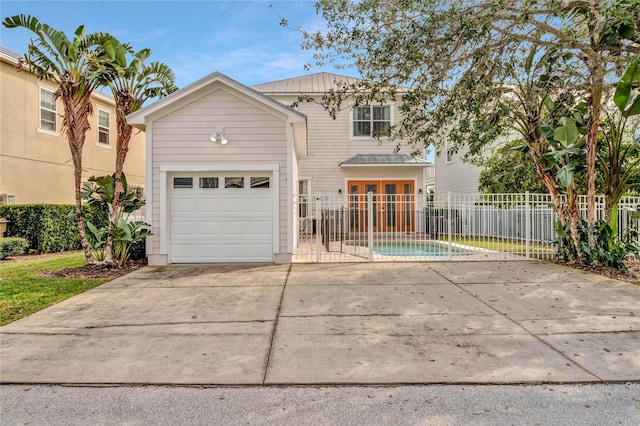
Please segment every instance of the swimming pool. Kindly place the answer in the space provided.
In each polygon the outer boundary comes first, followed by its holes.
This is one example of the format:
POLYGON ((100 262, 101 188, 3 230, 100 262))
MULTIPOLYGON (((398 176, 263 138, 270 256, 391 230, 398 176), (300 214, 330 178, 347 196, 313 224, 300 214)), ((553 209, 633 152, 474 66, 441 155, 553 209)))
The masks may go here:
MULTIPOLYGON (((373 245, 373 250, 376 254, 388 256, 449 256, 449 251, 448 247, 437 244, 420 243, 413 243, 395 242, 391 241, 389 242, 375 242, 373 245)), ((465 255, 468 253, 456 249, 452 249, 451 256, 460 256, 465 255)))

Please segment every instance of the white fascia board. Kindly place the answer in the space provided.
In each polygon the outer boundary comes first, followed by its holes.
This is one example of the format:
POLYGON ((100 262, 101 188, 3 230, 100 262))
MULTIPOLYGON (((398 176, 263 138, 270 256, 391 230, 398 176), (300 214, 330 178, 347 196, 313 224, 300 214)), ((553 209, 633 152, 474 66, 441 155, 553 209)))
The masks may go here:
POLYGON ((239 165, 227 164, 223 165, 217 164, 186 164, 172 165, 160 165, 160 172, 200 172, 223 171, 279 171, 279 164, 243 164, 239 165))
POLYGON ((208 76, 189 85, 127 116, 127 122, 132 125, 143 125, 146 117, 156 119, 169 113, 189 103, 191 100, 199 98, 220 88, 227 88, 249 101, 258 106, 278 113, 289 122, 303 122, 307 119, 305 115, 296 111, 261 93, 218 72, 214 72, 208 76))

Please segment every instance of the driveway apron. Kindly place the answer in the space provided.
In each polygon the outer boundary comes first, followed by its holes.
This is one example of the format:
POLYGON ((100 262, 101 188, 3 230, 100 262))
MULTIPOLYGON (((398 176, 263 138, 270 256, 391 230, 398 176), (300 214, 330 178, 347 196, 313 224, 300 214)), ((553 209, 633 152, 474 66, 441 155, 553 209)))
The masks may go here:
POLYGON ((249 265, 183 265, 147 267, 58 304, 0 329, 0 382, 5 383, 134 384, 225 385, 316 384, 485 383, 609 382, 640 380, 640 287, 543 262, 506 262, 249 265))

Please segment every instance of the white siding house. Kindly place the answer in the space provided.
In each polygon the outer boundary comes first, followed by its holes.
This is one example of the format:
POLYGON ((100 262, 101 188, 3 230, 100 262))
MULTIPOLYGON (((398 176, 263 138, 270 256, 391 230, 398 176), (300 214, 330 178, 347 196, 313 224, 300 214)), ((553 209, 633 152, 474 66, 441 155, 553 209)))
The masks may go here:
POLYGON ((434 190, 436 197, 445 197, 449 192, 457 194, 476 194, 478 190, 479 179, 482 168, 476 165, 463 161, 463 157, 465 153, 464 147, 456 153, 449 150, 446 142, 440 152, 436 153, 435 160, 435 177, 434 190))
POLYGON ((152 226, 152 235, 147 242, 147 254, 150 264, 226 262, 290 262, 295 243, 296 216, 292 213, 294 182, 298 182, 297 161, 306 157, 306 117, 299 113, 219 73, 214 73, 128 116, 129 124, 147 130, 147 186, 152 189, 147 196, 147 220, 152 226))
MULTIPOLYGON (((301 103, 295 111, 290 105, 301 95, 319 98, 339 81, 351 78, 326 73, 322 73, 248 87, 219 73, 214 73, 128 116, 129 123, 146 131, 147 160, 147 221, 152 227, 152 236, 146 241, 149 264, 231 262, 291 262, 298 240, 299 216, 305 217, 305 225, 312 215, 311 209, 299 209, 298 198, 309 200, 312 194, 342 195, 361 195, 372 192, 389 200, 404 199, 402 211, 414 211, 416 195, 423 193, 425 186, 425 168, 433 166, 423 158, 415 158, 408 154, 411 148, 390 139, 377 140, 376 134, 385 132, 400 118, 396 102, 366 106, 348 107, 338 113, 335 120, 316 102, 301 103)), ((410 230, 406 222, 392 220, 387 229, 410 230)))

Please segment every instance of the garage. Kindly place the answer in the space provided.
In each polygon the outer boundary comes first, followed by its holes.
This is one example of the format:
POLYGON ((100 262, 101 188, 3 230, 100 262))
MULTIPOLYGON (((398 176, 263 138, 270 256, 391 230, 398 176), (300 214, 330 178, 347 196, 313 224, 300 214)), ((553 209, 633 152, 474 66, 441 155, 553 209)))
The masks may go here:
POLYGON ((298 189, 298 161, 307 157, 307 137, 306 116, 285 105, 216 72, 127 116, 128 123, 145 132, 146 146, 146 221, 151 227, 151 234, 146 242, 146 252, 149 265, 163 265, 183 263, 215 263, 246 262, 291 263, 297 240, 298 224, 293 202, 298 189))
POLYGON ((170 180, 171 204, 170 208, 171 248, 171 263, 249 262, 272 262, 274 253, 273 232, 274 211, 272 174, 264 171, 254 172, 230 172, 172 173, 170 180))

